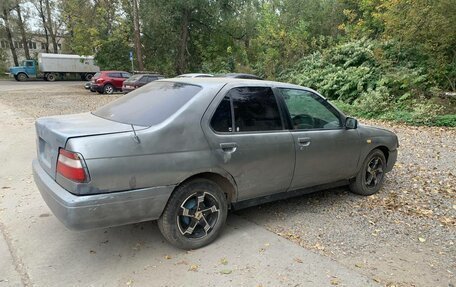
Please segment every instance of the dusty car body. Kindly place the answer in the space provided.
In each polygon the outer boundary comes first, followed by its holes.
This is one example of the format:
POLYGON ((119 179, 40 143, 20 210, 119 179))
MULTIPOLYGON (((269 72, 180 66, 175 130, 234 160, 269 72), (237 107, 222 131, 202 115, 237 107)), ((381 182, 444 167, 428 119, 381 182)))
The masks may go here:
POLYGON ((41 118, 36 121, 38 158, 33 161, 35 181, 46 203, 54 213, 68 228, 79 230, 112 226, 158 219, 160 228, 167 239, 177 246, 184 248, 198 248, 214 240, 224 222, 228 208, 240 208, 336 186, 359 184, 352 189, 358 193, 367 195, 379 191, 384 174, 392 169, 397 157, 398 139, 392 132, 374 127, 359 125, 355 119, 347 117, 314 91, 303 87, 277 82, 221 78, 175 79, 155 81, 124 96, 92 113, 41 118), (318 116, 300 114, 294 109, 309 106, 310 112, 321 109, 318 116), (300 105, 301 95, 305 95, 306 105, 300 105))

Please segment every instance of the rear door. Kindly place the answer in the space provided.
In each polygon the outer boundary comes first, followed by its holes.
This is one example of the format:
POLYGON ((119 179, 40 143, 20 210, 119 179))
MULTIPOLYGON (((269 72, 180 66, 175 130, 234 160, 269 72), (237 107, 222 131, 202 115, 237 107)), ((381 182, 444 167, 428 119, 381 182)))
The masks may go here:
POLYGON ((216 165, 230 173, 235 179, 238 189, 238 201, 286 191, 291 182, 295 160, 293 139, 290 132, 284 129, 284 124, 276 97, 270 86, 228 86, 221 91, 208 109, 203 120, 205 132, 215 157, 216 165))
POLYGON ((297 89, 281 88, 279 90, 283 97, 284 102, 290 117, 291 131, 294 143, 294 147, 296 152, 296 161, 293 179, 290 188, 290 190, 313 186, 350 178, 354 175, 359 158, 359 135, 356 129, 345 129, 342 124, 342 117, 338 111, 328 103, 325 99, 311 91, 297 89))

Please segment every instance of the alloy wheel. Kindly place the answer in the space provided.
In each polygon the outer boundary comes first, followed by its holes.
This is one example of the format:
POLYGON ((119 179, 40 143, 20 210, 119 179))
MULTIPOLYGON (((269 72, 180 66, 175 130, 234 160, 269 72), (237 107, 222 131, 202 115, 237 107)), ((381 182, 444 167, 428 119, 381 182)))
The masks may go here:
POLYGON ((213 195, 206 192, 199 192, 191 195, 184 200, 178 211, 177 222, 178 227, 181 234, 188 238, 195 239, 200 239, 206 237, 212 231, 218 220, 220 215, 219 204, 213 195))
POLYGON ((374 156, 370 161, 367 166, 366 170, 365 179, 365 183, 367 188, 374 188, 379 184, 381 183, 384 175, 383 166, 384 166, 382 158, 378 156, 374 156))

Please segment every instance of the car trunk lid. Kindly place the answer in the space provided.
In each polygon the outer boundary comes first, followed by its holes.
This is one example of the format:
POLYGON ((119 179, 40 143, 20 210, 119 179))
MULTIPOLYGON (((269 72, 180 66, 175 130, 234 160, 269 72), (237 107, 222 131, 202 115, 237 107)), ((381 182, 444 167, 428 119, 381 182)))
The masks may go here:
MULTIPOLYGON (((132 132, 133 130, 131 125, 104 119, 89 113, 60 116, 47 117, 38 119, 35 124, 37 136, 37 146, 38 160, 45 171, 54 179, 56 175, 56 166, 59 149, 65 147, 67 140, 71 138, 126 132, 132 132)), ((146 128, 141 126, 135 126, 135 130, 146 128)))

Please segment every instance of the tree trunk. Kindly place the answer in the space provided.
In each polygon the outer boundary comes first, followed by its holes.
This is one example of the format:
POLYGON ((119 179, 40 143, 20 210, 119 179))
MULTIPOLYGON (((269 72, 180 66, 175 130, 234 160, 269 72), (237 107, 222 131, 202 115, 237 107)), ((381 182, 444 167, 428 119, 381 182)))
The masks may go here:
POLYGON ((17 13, 18 17, 18 24, 21 35, 21 39, 23 44, 26 59, 31 59, 29 49, 28 43, 25 31, 23 19, 22 18, 21 9, 18 1, 16 0, 16 5, 15 9, 17 13))
POLYGON ((189 8, 184 8, 181 13, 182 13, 181 28, 179 48, 176 66, 176 70, 177 74, 181 74, 185 73, 187 66, 187 53, 189 34, 189 23, 191 14, 191 10, 187 9, 189 8))
POLYGON ((54 30, 52 26, 53 22, 52 22, 50 5, 49 0, 45 0, 47 13, 47 27, 52 41, 54 54, 55 53, 58 53, 58 48, 56 40, 56 35, 54 30))
POLYGON ((14 64, 15 66, 19 66, 19 64, 15 47, 14 46, 13 38, 11 33, 9 19, 9 12, 5 7, 3 10, 3 18, 6 32, 10 47, 13 58, 14 64))
POLYGON ((47 27, 46 18, 44 12, 43 4, 43 0, 39 0, 39 7, 38 9, 39 15, 41 19, 45 35, 46 42, 45 45, 45 49, 46 53, 49 53, 49 37, 47 27))
POLYGON ((137 0, 133 0, 133 12, 134 32, 134 44, 136 53, 137 61, 137 65, 138 70, 143 71, 144 69, 142 54, 142 49, 141 45, 140 32, 139 18, 138 5, 137 0))

